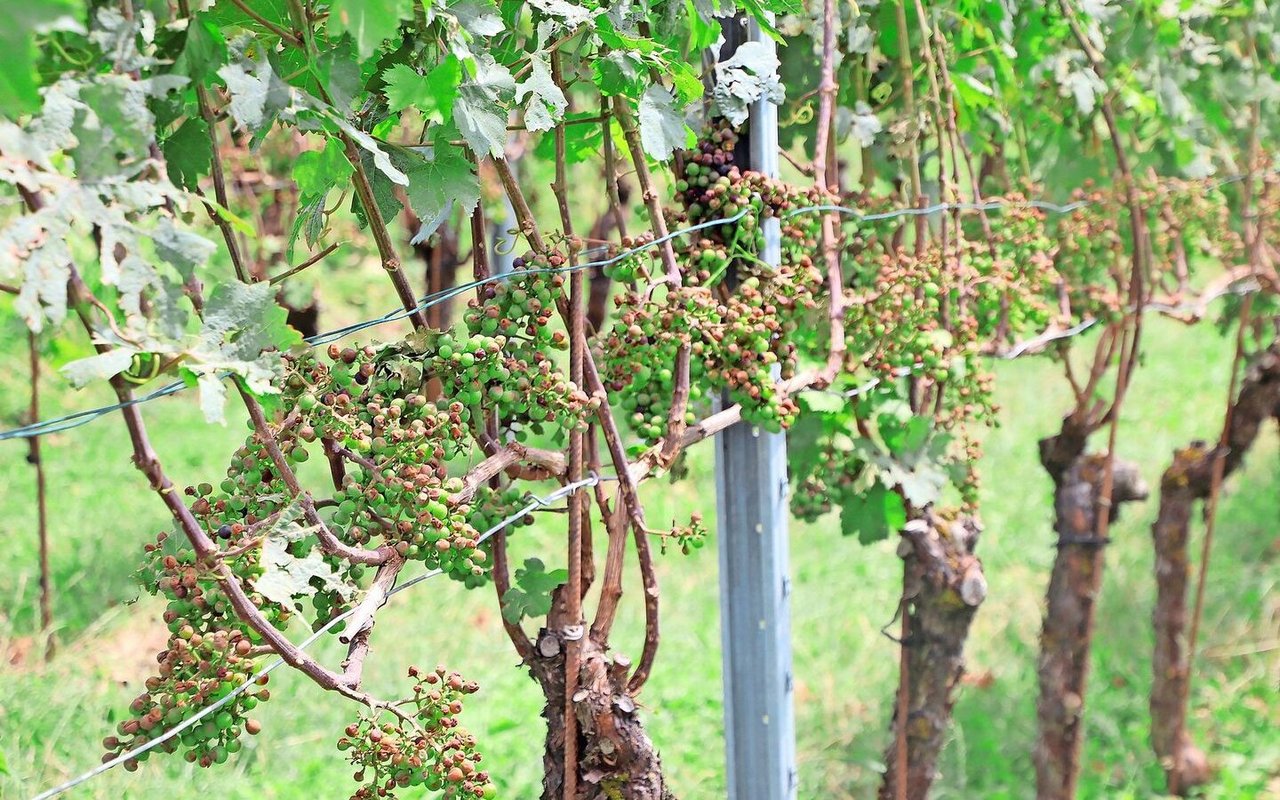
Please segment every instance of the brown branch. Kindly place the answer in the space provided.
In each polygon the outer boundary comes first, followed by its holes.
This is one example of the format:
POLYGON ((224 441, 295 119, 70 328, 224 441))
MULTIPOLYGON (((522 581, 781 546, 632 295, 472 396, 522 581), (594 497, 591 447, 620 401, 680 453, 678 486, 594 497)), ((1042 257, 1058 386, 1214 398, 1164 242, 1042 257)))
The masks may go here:
POLYGON ((492 162, 514 211, 521 231, 534 251, 540 254, 548 252, 546 244, 542 237, 526 198, 506 159, 494 158, 492 162))
MULTIPOLYGON (((835 120, 835 98, 838 86, 835 80, 836 36, 835 0, 823 0, 823 52, 819 89, 820 97, 813 165, 813 173, 819 189, 825 193, 831 191, 834 183, 828 173, 828 146, 832 140, 832 131, 835 120)), ((821 241, 829 288, 829 319, 830 341, 827 361, 818 385, 825 386, 834 381, 843 365, 846 348, 844 324, 844 284, 834 214, 824 213, 821 220, 821 241)))
MULTIPOLYGON (((53 657, 55 649, 53 634, 52 593, 49 558, 48 517, 46 479, 42 457, 40 435, 28 437, 28 463, 34 466, 36 481, 37 533, 39 556, 39 607, 41 631, 46 638, 45 653, 46 661, 53 657)), ((37 334, 28 331, 29 366, 31 378, 28 413, 29 419, 33 423, 40 420, 40 360, 37 334)))
MULTIPOLYGON (((899 0, 895 9, 898 32, 898 64, 902 85, 902 94, 903 104, 909 123, 908 137, 909 141, 908 153, 911 189, 911 205, 918 207, 922 204, 923 194, 918 145, 919 133, 918 129, 919 121, 915 103, 914 88, 914 70, 911 56, 909 31, 906 16, 906 4, 909 0, 899 0)), ((915 225, 917 254, 921 253, 925 242, 925 215, 917 215, 915 225)))
MULTIPOLYGON (((211 570, 238 617, 256 631, 286 663, 302 672, 323 688, 338 691, 354 699, 368 698, 343 686, 339 676, 324 667, 304 653, 271 624, 246 593, 239 580, 226 565, 218 560, 218 549, 193 514, 182 501, 180 494, 166 474, 151 444, 138 405, 123 405, 120 410, 130 437, 135 467, 143 474, 152 490, 158 495, 193 548, 200 561, 211 566, 211 570)), ((91 292, 73 266, 67 286, 74 308, 87 332, 93 334, 93 324, 89 312, 91 292)), ((120 403, 131 403, 133 396, 128 383, 118 375, 109 381, 120 403)), ((110 348, 95 342, 95 349, 103 353, 110 348)))
MULTIPOLYGON (((345 644, 353 643, 360 634, 367 635, 372 629, 375 615, 380 607, 385 603, 405 563, 398 554, 391 557, 379 567, 373 580, 363 599, 347 619, 343 631, 339 636, 339 641, 345 644)), ((355 672, 354 676, 350 676, 352 685, 359 685, 359 673, 355 672)))
POLYGON ((311 494, 302 487, 270 428, 260 404, 239 381, 234 381, 255 427, 255 435, 267 451, 277 473, 289 491, 299 503, 305 518, 313 530, 324 551, 355 564, 380 565, 388 561, 395 550, 388 545, 372 550, 347 545, 340 540, 319 517, 311 494))
POLYGON ((255 11, 242 0, 230 0, 234 5, 246 15, 289 44, 296 47, 303 48, 303 42, 296 35, 267 19, 255 11))
MULTIPOLYGON (((613 112, 622 129, 636 173, 655 239, 661 242, 659 249, 665 269, 665 280, 673 291, 682 285, 682 278, 671 242, 668 238, 668 230, 660 199, 650 172, 640 135, 625 98, 617 95, 614 99, 613 112)), ((672 405, 669 411, 662 455, 669 465, 678 451, 678 441, 684 428, 689 394, 690 348, 686 341, 677 348, 672 396, 672 405)))
MULTIPOLYGON (((199 112, 206 125, 211 147, 211 175, 216 203, 223 209, 230 209, 226 187, 226 180, 222 165, 217 126, 208 92, 202 81, 198 79, 194 84, 199 112)), ((244 283, 249 283, 253 280, 247 268, 229 220, 206 200, 204 204, 208 215, 220 232, 226 244, 237 278, 244 283)), ((188 0, 179 0, 180 15, 192 20, 188 0)), ((203 198, 203 193, 197 188, 196 194, 203 198)))
POLYGON ((377 205, 372 185, 356 144, 345 134, 338 134, 344 146, 344 154, 354 170, 352 177, 355 191, 363 209, 378 251, 382 267, 390 278, 402 305, 409 315, 415 329, 422 330, 429 326, 404 273, 387 225, 377 205))
POLYGON ((312 256, 305 261, 283 273, 269 279, 269 284, 275 285, 297 274, 314 265, 332 253, 340 247, 342 243, 333 243, 318 253, 312 256))
MULTIPOLYGON (((586 493, 579 489, 567 497, 569 511, 567 553, 568 581, 563 593, 566 625, 561 631, 565 639, 565 686, 563 699, 565 711, 564 782, 563 793, 565 800, 578 800, 578 730, 575 695, 578 691, 583 645, 583 563, 583 534, 586 493)), ((583 387, 583 363, 586 350, 584 276, 582 270, 573 270, 570 276, 569 299, 570 380, 575 387, 583 387)), ((568 200, 565 130, 562 123, 554 129, 555 181, 553 187, 560 213, 563 235, 568 243, 569 266, 573 266, 577 250, 568 200)), ((583 432, 577 425, 568 434, 568 478, 571 483, 582 480, 584 452, 583 432)), ((552 77, 557 86, 563 90, 564 86, 560 53, 553 50, 551 58, 552 77)))

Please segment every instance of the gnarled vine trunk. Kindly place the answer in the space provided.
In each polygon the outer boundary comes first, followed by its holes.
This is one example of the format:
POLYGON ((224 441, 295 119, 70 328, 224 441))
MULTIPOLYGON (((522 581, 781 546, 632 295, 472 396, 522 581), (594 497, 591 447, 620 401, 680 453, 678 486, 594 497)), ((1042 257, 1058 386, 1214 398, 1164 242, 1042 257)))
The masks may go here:
MULTIPOLYGON (((957 685, 964 671, 963 649, 974 614, 987 595, 987 586, 981 563, 973 553, 982 527, 972 517, 951 521, 928 516, 910 521, 903 530, 899 552, 904 560, 904 594, 908 635, 902 646, 906 647, 907 710, 906 741, 907 748, 906 797, 916 800, 926 798, 936 774, 938 758, 949 726, 957 685)), ((893 800, 898 794, 900 777, 895 742, 890 744, 885 755, 888 768, 879 791, 880 800, 893 800)), ((896 710, 894 730, 898 723, 896 710)))
POLYGON ((1169 792, 1181 794, 1207 781, 1211 774, 1205 754, 1194 744, 1186 728, 1190 652, 1186 651, 1189 528, 1195 502, 1208 500, 1212 490, 1215 462, 1221 459, 1221 478, 1231 474, 1240 464, 1266 420, 1280 413, 1280 343, 1276 343, 1251 366, 1232 407, 1224 449, 1197 443, 1176 452, 1172 463, 1162 476, 1159 513, 1152 530, 1155 554, 1156 602, 1153 617, 1155 636, 1151 697, 1152 744, 1166 774, 1169 792))
MULTIPOLYGON (((1105 469, 1106 456, 1083 454, 1085 436, 1066 425, 1063 435, 1040 442, 1042 462, 1054 480, 1055 524, 1057 552, 1051 573, 1038 663, 1039 693, 1037 705, 1038 736, 1033 755, 1036 769, 1037 800, 1070 800, 1074 797, 1083 740, 1083 712, 1088 663, 1097 600, 1101 586, 1106 541, 1096 537, 1100 497, 1105 469)), ((1135 466, 1117 459, 1114 464, 1111 500, 1112 520, 1122 503, 1146 498, 1147 488, 1135 466)))
MULTIPOLYGON (((577 799, 582 800, 674 800, 666 786, 659 754, 639 720, 636 703, 626 687, 631 662, 624 656, 607 654, 585 635, 582 640, 578 689, 574 696, 578 762, 577 799)), ((544 629, 539 633, 528 667, 545 695, 543 715, 547 722, 544 761, 543 800, 560 800, 564 797, 565 713, 565 642, 563 634, 544 629)))

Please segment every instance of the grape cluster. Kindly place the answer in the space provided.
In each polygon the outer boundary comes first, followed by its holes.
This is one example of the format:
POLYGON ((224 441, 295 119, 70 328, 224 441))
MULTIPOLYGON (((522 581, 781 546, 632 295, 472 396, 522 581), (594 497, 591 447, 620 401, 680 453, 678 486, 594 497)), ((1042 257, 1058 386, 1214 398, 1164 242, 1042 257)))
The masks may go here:
MULTIPOLYGON (((620 241, 620 248, 628 254, 608 265, 604 269, 605 274, 613 280, 625 283, 633 284, 640 280, 647 280, 650 271, 645 262, 651 265, 659 260, 660 250, 648 246, 655 238, 651 231, 646 231, 635 236, 623 236, 620 241)), ((612 258, 617 255, 611 245, 608 257, 612 258)))
POLYGON ((598 407, 599 399, 590 398, 558 369, 550 352, 569 349, 567 333, 551 325, 557 304, 564 301, 564 274, 539 271, 560 268, 566 263, 561 255, 529 255, 515 259, 516 271, 505 281, 485 285, 480 298, 473 298, 464 317, 471 338, 459 343, 449 334, 428 334, 435 339, 431 367, 443 379, 445 395, 463 398, 462 402, 492 410, 521 442, 530 434, 543 435, 548 427, 557 442, 567 431, 586 427, 586 418, 598 407))
MULTIPOLYGON (((629 427, 646 443, 652 444, 664 435, 674 388, 674 368, 678 349, 684 344, 690 345, 694 357, 706 346, 701 336, 708 328, 717 324, 716 306, 707 290, 687 287, 680 289, 668 289, 660 299, 645 298, 635 290, 620 292, 614 299, 617 310, 612 328, 600 340, 603 357, 603 380, 624 412, 629 427)), ((691 356, 689 395, 691 406, 704 399, 704 370, 702 360, 691 356)), ((696 417, 690 409, 685 422, 692 423, 696 417)))
POLYGON ((397 704, 398 714, 362 714, 358 721, 347 726, 337 743, 338 750, 348 752, 351 763, 357 767, 354 780, 364 785, 351 795, 351 800, 373 800, 377 798, 394 798, 397 789, 422 786, 431 791, 443 791, 443 798, 494 798, 497 792, 487 773, 478 768, 483 756, 477 751, 474 737, 459 727, 457 718, 463 707, 462 699, 478 690, 478 685, 440 667, 431 672, 410 667, 407 674, 415 680, 412 697, 397 704))
MULTIPOLYGON (((170 598, 164 617, 171 633, 165 649, 157 655, 157 674, 146 679, 144 690, 129 706, 130 717, 117 725, 116 734, 103 739, 104 762, 140 746, 247 683, 253 676, 257 634, 237 620, 210 576, 197 568, 192 551, 165 553, 166 534, 161 533, 156 543, 144 546, 148 555, 147 580, 150 590, 170 598)), ((182 748, 187 761, 206 767, 223 763, 242 748, 241 733, 257 734, 260 725, 245 715, 270 697, 265 674, 254 690, 244 691, 214 714, 155 749, 170 754, 182 748)), ((147 751, 123 764, 131 772, 154 751, 147 751)))
POLYGON ((688 555, 694 551, 702 548, 706 541, 707 531, 700 513, 695 512, 690 515, 689 525, 675 525, 668 531, 659 531, 661 553, 665 554, 669 545, 677 546, 683 555, 688 555))
MULTIPOLYGON (((725 220, 678 250, 683 285, 642 288, 633 285, 616 297, 617 320, 601 341, 608 387, 618 396, 633 431, 649 444, 664 435, 671 401, 675 355, 682 344, 690 347, 690 404, 724 391, 743 408, 743 418, 774 432, 790 425, 799 410, 793 401, 777 392, 776 380, 794 375, 798 361, 797 334, 817 309, 824 277, 811 260, 818 233, 817 217, 785 213, 824 198, 818 190, 798 188, 733 165, 737 134, 723 122, 708 133, 697 151, 686 154, 684 175, 675 184, 682 210, 672 224, 725 220), (783 242, 781 263, 775 267, 758 258, 764 243, 762 220, 775 217, 780 219, 783 242)), ((627 267, 614 273, 620 280, 633 280, 640 272, 638 265, 626 261, 627 267)))
MULTIPOLYGON (((507 520, 518 510, 529 504, 529 494, 511 486, 495 489, 483 485, 477 491, 471 503, 471 511, 467 522, 482 535, 507 520)), ((532 525, 534 521, 532 514, 527 514, 506 523, 505 530, 509 533, 521 527, 532 525)), ((488 573, 465 575, 462 581, 467 588, 475 588, 487 582, 488 573)))

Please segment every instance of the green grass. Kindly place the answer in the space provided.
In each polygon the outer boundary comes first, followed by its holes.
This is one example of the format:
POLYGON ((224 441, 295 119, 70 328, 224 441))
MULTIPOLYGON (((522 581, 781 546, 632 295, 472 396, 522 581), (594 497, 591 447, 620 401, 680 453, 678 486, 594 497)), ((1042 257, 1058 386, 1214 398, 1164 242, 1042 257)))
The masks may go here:
MULTIPOLYGON (((140 686, 164 633, 153 598, 140 599, 131 577, 141 546, 166 524, 163 511, 128 461, 127 439, 114 416, 46 440, 60 655, 47 666, 35 657, 36 566, 32 479, 22 442, 0 443, 0 525, 9 567, 0 574, 0 653, 34 647, 32 654, 0 669, 0 797, 21 798, 98 763, 100 741, 140 686)), ((991 591, 975 622, 969 649, 970 672, 991 675, 986 688, 964 687, 935 798, 1032 798, 1036 650, 1044 585, 1052 555, 1050 484, 1036 460, 1036 439, 1053 431, 1069 399, 1051 365, 1030 359, 998 367, 1002 426, 985 437, 982 553, 991 591)), ((831 521, 792 524, 793 620, 802 798, 871 797, 877 782, 896 676, 896 647, 878 631, 893 615, 901 572, 890 541, 867 547, 838 536, 831 521)), ((1280 775, 1280 708, 1274 692, 1278 677, 1280 468, 1275 433, 1269 430, 1224 494, 1192 704, 1192 728, 1221 771, 1205 796, 1237 799, 1275 796, 1280 775)), ((508 798, 536 797, 542 729, 537 688, 520 669, 501 631, 491 590, 473 593, 441 578, 396 598, 379 619, 367 685, 375 695, 398 691, 404 665, 445 663, 482 683, 463 717, 485 749, 487 765, 508 798)), ((1155 502, 1126 508, 1109 547, 1090 686, 1083 798, 1152 798, 1162 782, 1147 741, 1152 564, 1149 530, 1155 502)), ((160 797, 301 798, 346 796, 350 773, 332 744, 354 708, 283 670, 273 678, 273 700, 260 709, 265 731, 224 768, 198 771, 176 758, 155 759, 134 774, 112 771, 70 796, 82 798, 160 797)), ((691 557, 662 557, 663 643, 654 675, 640 699, 678 796, 710 799, 724 794, 715 543, 691 557)), ((1154 320, 1149 327, 1149 356, 1135 382, 1121 430, 1121 454, 1138 462, 1153 487, 1175 446, 1216 435, 1226 383, 1230 344, 1209 333, 1154 320)), ((190 398, 154 402, 145 412, 166 467, 180 484, 217 474, 242 429, 203 425, 190 398)), ((658 525, 696 509, 714 518, 708 448, 691 458, 691 478, 680 484, 646 486, 649 518, 658 525)), ((0 414, 22 405, 21 342, 7 335, 0 349, 0 414)), ((614 644, 635 655, 642 637, 633 580, 614 644)), ((515 558, 553 547, 557 517, 519 535, 515 558)), ((47 414, 102 402, 104 394, 63 392, 52 379, 47 414)), ((328 664, 341 660, 336 646, 318 648, 328 664)))

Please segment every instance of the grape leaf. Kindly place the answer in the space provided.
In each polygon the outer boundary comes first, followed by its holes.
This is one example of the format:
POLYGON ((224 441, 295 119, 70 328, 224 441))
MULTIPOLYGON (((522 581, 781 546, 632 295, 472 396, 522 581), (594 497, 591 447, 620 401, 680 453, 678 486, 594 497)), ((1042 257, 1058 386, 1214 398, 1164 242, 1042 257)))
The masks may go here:
POLYGON ((591 10, 564 0, 529 0, 529 4, 546 15, 555 19, 560 27, 566 30, 571 30, 582 25, 592 18, 593 14, 591 10))
POLYGON ((203 82, 206 75, 216 71, 215 68, 225 64, 227 60, 227 47, 220 28, 210 19, 208 13, 197 13, 191 20, 188 25, 183 49, 174 66, 175 71, 187 76, 196 81, 203 82))
POLYGON ((480 156, 488 155, 496 158, 504 155, 507 138, 507 113, 501 102, 515 92, 515 81, 508 68, 485 57, 478 57, 476 77, 460 85, 453 112, 454 121, 473 152, 480 156))
POLYGON ((751 41, 741 45, 729 59, 718 63, 715 68, 716 80, 713 95, 718 111, 735 126, 741 125, 748 117, 751 104, 763 98, 775 104, 781 104, 785 98, 785 90, 778 76, 779 61, 772 47, 762 42, 751 41))
POLYGON ((151 231, 151 236, 157 255, 175 268, 184 280, 194 276, 196 268, 204 264, 217 248, 212 241, 179 227, 168 217, 162 217, 157 220, 155 228, 151 231))
MULTIPOLYGON (((576 124, 564 126, 565 156, 568 164, 582 163, 594 157, 600 150, 603 137, 603 131, 601 125, 587 124, 576 124)), ((540 137, 535 148, 535 154, 539 159, 553 160, 555 156, 555 144, 554 137, 540 137)), ((581 112, 564 117, 566 121, 596 116, 596 112, 581 112)))
POLYGON ((319 151, 311 150, 301 153, 294 162, 293 173, 300 194, 306 201, 317 196, 322 197, 333 187, 345 184, 353 173, 353 168, 343 152, 343 148, 336 138, 327 139, 324 149, 319 151))
POLYGON ((97 380, 109 379, 129 368, 135 352, 127 348, 116 348, 106 352, 73 361, 62 367, 60 371, 76 389, 81 388, 97 380))
POLYGON ((389 110, 395 112, 410 107, 418 109, 426 119, 445 124, 451 119, 461 77, 461 64, 455 56, 449 54, 443 61, 424 76, 419 74, 408 65, 398 64, 384 74, 389 110))
POLYGON ((37 35, 54 30, 77 31, 83 29, 77 18, 84 13, 81 5, 73 0, 40 0, 40 2, 14 2, 5 4, 5 24, 0 27, 0 110, 7 119, 17 119, 21 113, 32 111, 39 107, 39 95, 35 68, 38 57, 37 35))
POLYGON ((286 254, 287 260, 292 261, 294 246, 299 235, 303 235, 308 247, 313 248, 323 232, 325 217, 325 199, 323 195, 318 195, 311 199, 302 201, 295 217, 290 236, 286 254))
POLYGON ((480 197, 479 182, 469 158, 458 148, 448 143, 447 135, 438 135, 428 157, 419 151, 402 151, 398 161, 409 177, 408 198, 410 206, 419 219, 429 227, 434 222, 438 226, 441 216, 455 204, 467 215, 474 209, 480 197))
POLYGON ((448 4, 449 13, 453 14, 465 31, 475 37, 491 37, 502 33, 505 27, 496 4, 491 0, 454 0, 448 4))
POLYGON ((907 518, 905 506, 901 497, 885 488, 881 483, 877 482, 862 495, 852 495, 841 508, 841 532, 847 536, 856 536, 861 543, 870 544, 885 538, 891 533, 904 527, 907 518))
POLYGON ((515 585, 508 589, 502 599, 502 614, 504 619, 513 624, 518 624, 522 618, 543 616, 550 612, 552 604, 551 591, 566 581, 568 577, 567 569, 558 569, 547 572, 542 561, 536 558, 525 559, 523 568, 518 568, 514 575, 515 585))
POLYGON ((289 87, 277 76, 265 59, 254 64, 249 62, 255 72, 249 73, 241 62, 228 64, 219 69, 217 74, 222 78, 230 95, 227 110, 238 126, 255 134, 267 126, 277 113, 287 107, 291 100, 289 87))
POLYGON ((385 40, 394 38, 398 32, 402 15, 408 19, 413 9, 403 0, 332 0, 329 9, 329 31, 336 36, 348 32, 354 39, 360 58, 364 59, 374 54, 385 40))
POLYGON ((646 154, 658 161, 665 161, 676 150, 685 146, 686 138, 684 117, 676 107, 674 98, 670 91, 658 84, 653 84, 644 93, 639 102, 639 125, 642 144, 646 154))
POLYGON ((318 589, 311 581, 318 578, 324 589, 336 591, 344 598, 350 598, 354 593, 351 585, 342 578, 334 567, 327 563, 320 548, 313 546, 300 558, 289 551, 291 544, 300 540, 312 531, 297 522, 300 504, 295 499, 281 514, 266 535, 262 547, 260 562, 263 573, 252 581, 255 589, 269 600, 287 607, 301 609, 298 599, 313 596, 318 589))
POLYGON ((371 156, 374 167, 383 175, 393 183, 402 186, 408 186, 408 177, 393 164, 388 154, 374 137, 356 127, 339 114, 330 109, 324 108, 320 112, 332 122, 371 156))
POLYGON ((80 84, 75 96, 78 106, 71 129, 77 143, 69 151, 75 160, 78 177, 91 183, 124 173, 128 166, 148 158, 153 136, 153 117, 146 103, 146 91, 140 83, 126 76, 111 74, 99 76, 93 81, 80 84))
POLYGON ((168 177, 175 185, 190 191, 197 190, 200 178, 209 173, 211 166, 211 151, 207 126, 202 118, 191 116, 181 126, 165 139, 162 145, 168 177))
MULTIPOLYGON (((275 288, 266 282, 249 285, 234 281, 216 286, 206 302, 202 328, 196 344, 188 350, 189 357, 183 367, 197 377, 227 372, 240 376, 249 390, 257 395, 277 392, 273 382, 282 372, 278 351, 284 351, 302 341, 301 336, 287 325, 287 312, 275 302, 275 288)), ((221 403, 212 398, 202 398, 207 418, 211 421, 221 421, 221 403)), ((208 381, 201 381, 201 389, 209 388, 208 381)))
POLYGON ((525 115, 526 128, 532 132, 551 130, 562 117, 568 105, 566 97, 554 80, 549 63, 544 57, 538 54, 531 55, 529 77, 516 87, 516 102, 525 103, 525 97, 529 97, 525 115))

